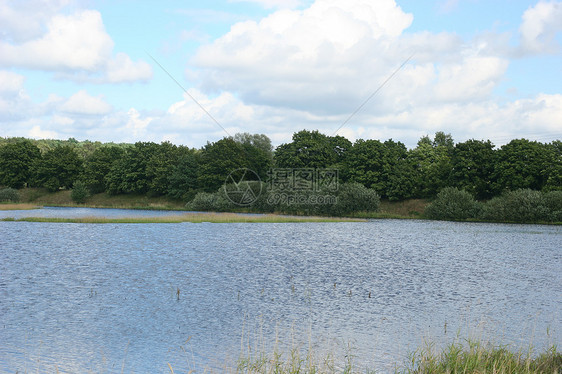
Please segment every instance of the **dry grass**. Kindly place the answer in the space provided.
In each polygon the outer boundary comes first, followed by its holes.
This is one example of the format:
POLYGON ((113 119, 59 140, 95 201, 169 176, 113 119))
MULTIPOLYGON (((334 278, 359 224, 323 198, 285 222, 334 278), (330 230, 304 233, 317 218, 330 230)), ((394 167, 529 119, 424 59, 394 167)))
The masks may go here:
POLYGON ((0 210, 29 210, 41 208, 40 206, 34 204, 26 203, 1 203, 0 206, 0 210))
POLYGON ((34 217, 27 217, 18 219, 8 218, 2 221, 46 222, 51 223, 92 223, 96 224, 115 223, 219 223, 237 223, 241 222, 254 223, 285 223, 308 222, 361 222, 365 220, 360 219, 321 217, 301 217, 274 215, 247 215, 231 213, 188 213, 178 216, 152 217, 112 218, 93 217, 71 218, 56 218, 34 217))

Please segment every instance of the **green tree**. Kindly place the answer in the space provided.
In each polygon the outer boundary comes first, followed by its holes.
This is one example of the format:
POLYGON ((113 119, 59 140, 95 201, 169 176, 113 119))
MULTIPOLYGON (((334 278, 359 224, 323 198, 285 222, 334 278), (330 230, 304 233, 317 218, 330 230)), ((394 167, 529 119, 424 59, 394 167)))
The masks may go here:
POLYGON ((479 199, 490 198, 492 193, 492 176, 495 158, 494 145, 489 141, 468 140, 462 143, 457 143, 453 148, 451 160, 451 173, 450 177, 451 183, 454 186, 467 191, 479 199))
POLYGON ((351 147, 351 142, 342 136, 336 136, 332 137, 324 135, 317 131, 303 130, 293 134, 291 143, 282 144, 276 148, 274 159, 275 166, 281 168, 330 168, 339 165, 344 159, 347 152, 351 147))
POLYGON ((85 161, 84 166, 84 170, 81 178, 84 183, 92 193, 100 193, 106 190, 108 182, 107 177, 115 163, 123 157, 125 150, 122 148, 115 146, 105 146, 95 150, 85 161))
POLYGON ((555 156, 551 147, 542 143, 525 139, 515 139, 500 148, 496 153, 496 159, 494 171, 494 182, 493 186, 496 193, 500 193, 506 190, 528 189, 541 190, 546 184, 549 177, 549 173, 552 169, 552 163, 555 162, 555 156))
POLYGON ((81 181, 76 181, 73 186, 71 193, 71 199, 75 202, 79 204, 83 204, 89 196, 89 192, 87 187, 86 184, 81 181))
POLYGON ((231 138, 224 138, 216 142, 208 144, 201 150, 201 154, 198 181, 201 188, 208 192, 215 192, 224 184, 229 174, 234 171, 241 168, 249 168, 250 166, 243 146, 235 141, 231 138))
POLYGON ((18 189, 30 184, 32 180, 32 166, 41 156, 39 148, 28 140, 22 140, 15 143, 9 143, 0 147, 0 185, 18 189))
POLYGON ((263 134, 238 133, 234 135, 233 140, 240 144, 249 145, 253 147, 257 148, 263 151, 271 157, 273 157, 273 147, 270 138, 263 134))
POLYGON ((549 168, 547 172, 548 176, 545 183, 544 190, 549 191, 562 191, 562 141, 556 140, 548 145, 551 150, 552 154, 552 161, 549 168))
POLYGON ((177 199, 189 200, 194 197, 195 192, 198 188, 199 159, 200 155, 196 150, 190 149, 188 147, 180 146, 177 150, 177 157, 170 173, 168 176, 168 189, 167 194, 171 197, 177 199))
POLYGON ((369 188, 375 189, 380 196, 394 200, 398 200, 409 197, 413 194, 414 187, 412 177, 413 169, 407 158, 408 153, 404 144, 400 142, 396 142, 391 139, 383 143, 378 140, 365 140, 359 139, 347 153, 346 161, 344 161, 343 176, 345 180, 360 183, 369 188))
POLYGON ((107 178, 107 192, 111 194, 129 193, 138 194, 143 194, 149 192, 151 185, 151 179, 147 171, 147 165, 152 156, 158 152, 159 145, 152 142, 136 142, 133 147, 126 149, 125 154, 112 166, 107 178))
POLYGON ((59 146, 45 153, 43 158, 36 160, 34 167, 37 184, 48 189, 49 191, 54 192, 61 188, 70 189, 83 170, 83 162, 75 151, 71 146, 59 146))
POLYGON ((437 132, 432 142, 427 136, 421 138, 417 145, 417 147, 409 152, 409 157, 416 172, 415 174, 417 190, 416 197, 433 197, 442 189, 448 186, 451 169, 451 158, 454 145, 451 136, 442 132, 437 132))

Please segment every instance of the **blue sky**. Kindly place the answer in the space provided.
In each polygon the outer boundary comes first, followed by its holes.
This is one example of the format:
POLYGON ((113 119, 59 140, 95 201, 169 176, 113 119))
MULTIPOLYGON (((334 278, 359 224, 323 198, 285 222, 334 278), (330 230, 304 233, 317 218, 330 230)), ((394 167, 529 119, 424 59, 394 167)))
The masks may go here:
POLYGON ((450 132, 455 140, 491 139, 497 146, 521 137, 547 142, 562 138, 562 1, 405 0, 240 0, 186 1, 32 0, 14 1, 0 0, 0 137, 15 136, 124 142, 167 140, 195 148, 237 132, 266 133, 275 145, 289 141, 293 132, 303 129, 318 130, 330 135, 413 53, 413 58, 337 133, 353 140, 360 138, 396 139, 413 148, 420 137, 440 131, 450 132), (221 125, 217 125, 149 56, 153 56, 221 125))

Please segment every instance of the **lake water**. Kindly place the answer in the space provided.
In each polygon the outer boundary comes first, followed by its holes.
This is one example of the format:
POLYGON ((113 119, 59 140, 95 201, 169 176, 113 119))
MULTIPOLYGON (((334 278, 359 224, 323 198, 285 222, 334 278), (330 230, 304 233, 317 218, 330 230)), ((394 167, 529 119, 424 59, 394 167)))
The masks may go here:
MULTIPOLYGON (((209 367, 219 370, 228 359, 236 360, 243 347, 259 345, 271 349, 277 335, 281 345, 291 341, 313 345, 315 350, 345 354, 350 349, 358 365, 389 373, 427 338, 439 345, 474 334, 517 349, 532 344, 538 348, 562 341, 562 227, 557 226, 462 223, 409 220, 376 220, 362 223, 84 224, 0 222, 0 372, 18 372, 170 373, 168 362, 177 374, 209 367)), ((66 208, 64 216, 72 216, 74 210, 66 208)))

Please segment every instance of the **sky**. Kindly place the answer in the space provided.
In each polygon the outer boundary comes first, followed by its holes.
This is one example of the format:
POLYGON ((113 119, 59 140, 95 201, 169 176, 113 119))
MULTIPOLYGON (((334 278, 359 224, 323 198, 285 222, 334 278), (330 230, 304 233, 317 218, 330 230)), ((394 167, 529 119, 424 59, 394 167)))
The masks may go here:
POLYGON ((165 141, 197 148, 239 132, 262 133, 270 137, 274 145, 290 142, 293 133, 305 129, 351 139, 394 139, 413 149, 420 137, 444 130, 458 143, 469 139, 490 140, 498 147, 518 137, 547 142, 562 138, 562 1, 474 0, 212 0, 201 1, 77 0, 0 0, 0 137, 56 138, 110 142, 165 141))

